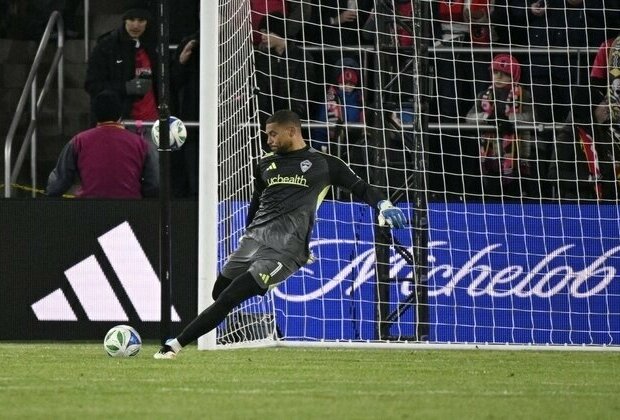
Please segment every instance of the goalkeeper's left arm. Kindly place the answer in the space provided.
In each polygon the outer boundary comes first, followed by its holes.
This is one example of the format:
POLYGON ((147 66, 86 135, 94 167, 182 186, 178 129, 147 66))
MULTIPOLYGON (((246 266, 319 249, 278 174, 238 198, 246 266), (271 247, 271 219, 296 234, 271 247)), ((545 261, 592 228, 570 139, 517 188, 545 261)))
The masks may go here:
POLYGON ((381 226, 388 225, 394 228, 401 228, 405 226, 407 222, 404 214, 402 210, 392 204, 377 188, 373 187, 356 175, 345 162, 335 156, 326 155, 329 166, 330 176, 330 183, 335 186, 348 190, 357 198, 379 210, 378 221, 381 226))

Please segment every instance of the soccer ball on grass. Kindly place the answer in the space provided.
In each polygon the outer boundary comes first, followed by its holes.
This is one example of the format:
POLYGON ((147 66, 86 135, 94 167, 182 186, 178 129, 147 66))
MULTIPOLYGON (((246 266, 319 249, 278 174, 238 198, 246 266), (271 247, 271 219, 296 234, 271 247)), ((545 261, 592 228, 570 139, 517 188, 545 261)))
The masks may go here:
POLYGON ((105 336, 103 346, 108 355, 114 357, 129 357, 136 356, 140 351, 142 344, 140 336, 136 330, 130 326, 124 325, 117 325, 110 329, 105 336))
MULTIPOLYGON (((180 149, 184 143, 187 137, 187 131, 183 121, 173 116, 170 116, 168 121, 169 121, 169 129, 170 148, 174 151, 180 149)), ((155 145, 159 147, 159 136, 160 132, 159 127, 159 120, 156 120, 151 130, 152 139, 155 145)))

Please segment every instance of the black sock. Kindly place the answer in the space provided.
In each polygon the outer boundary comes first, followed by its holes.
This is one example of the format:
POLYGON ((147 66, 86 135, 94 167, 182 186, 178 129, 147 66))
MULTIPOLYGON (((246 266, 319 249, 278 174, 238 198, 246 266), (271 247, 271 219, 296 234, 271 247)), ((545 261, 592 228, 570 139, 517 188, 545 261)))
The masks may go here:
POLYGON ((233 308, 251 297, 265 294, 266 289, 262 289, 250 273, 247 272, 235 278, 229 286, 221 292, 215 302, 207 308, 185 328, 177 338, 179 342, 183 347, 215 328, 223 321, 233 308))

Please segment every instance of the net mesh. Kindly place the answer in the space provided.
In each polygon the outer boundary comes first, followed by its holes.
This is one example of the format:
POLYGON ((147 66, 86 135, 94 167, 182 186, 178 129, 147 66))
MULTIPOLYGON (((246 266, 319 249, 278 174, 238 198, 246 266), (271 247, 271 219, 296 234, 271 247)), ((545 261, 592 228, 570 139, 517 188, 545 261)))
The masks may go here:
POLYGON ((257 129, 273 111, 287 107, 298 112, 304 122, 304 135, 314 148, 336 155, 405 210, 411 223, 410 229, 390 231, 375 226, 374 211, 342 191, 332 191, 319 210, 311 247, 317 258, 265 297, 242 305, 219 329, 220 343, 278 339, 286 341, 408 341, 498 343, 617 345, 620 340, 620 285, 615 275, 620 267, 620 216, 616 205, 620 108, 620 71, 619 10, 610 3, 573 0, 537 2, 465 1, 301 1, 235 0, 220 3, 220 198, 220 266, 242 233, 249 194, 252 159, 260 154, 260 134, 257 129))
MULTIPOLYGON (((222 267, 227 257, 235 248, 243 232, 248 203, 251 197, 252 161, 259 149, 258 117, 253 82, 254 68, 249 15, 251 6, 247 1, 239 0, 219 1, 219 24, 220 48, 218 100, 218 169, 219 183, 212 186, 218 189, 219 205, 218 214, 218 267, 222 267)), ((263 339, 271 337, 274 324, 268 296, 264 299, 252 299, 233 311, 217 330, 217 344, 229 344, 263 339)))

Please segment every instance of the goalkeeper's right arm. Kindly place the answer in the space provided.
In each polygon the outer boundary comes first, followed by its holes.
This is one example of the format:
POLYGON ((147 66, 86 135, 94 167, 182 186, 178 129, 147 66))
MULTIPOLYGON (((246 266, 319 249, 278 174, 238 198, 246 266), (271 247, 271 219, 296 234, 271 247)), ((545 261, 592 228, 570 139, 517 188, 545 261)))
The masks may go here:
POLYGON ((325 155, 329 166, 331 184, 344 189, 351 191, 355 197, 378 209, 379 213, 378 219, 381 226, 383 226, 387 223, 390 227, 403 228, 406 223, 406 219, 402 210, 394 206, 389 200, 385 199, 380 190, 370 185, 355 174, 345 162, 338 158, 330 155, 325 155))

